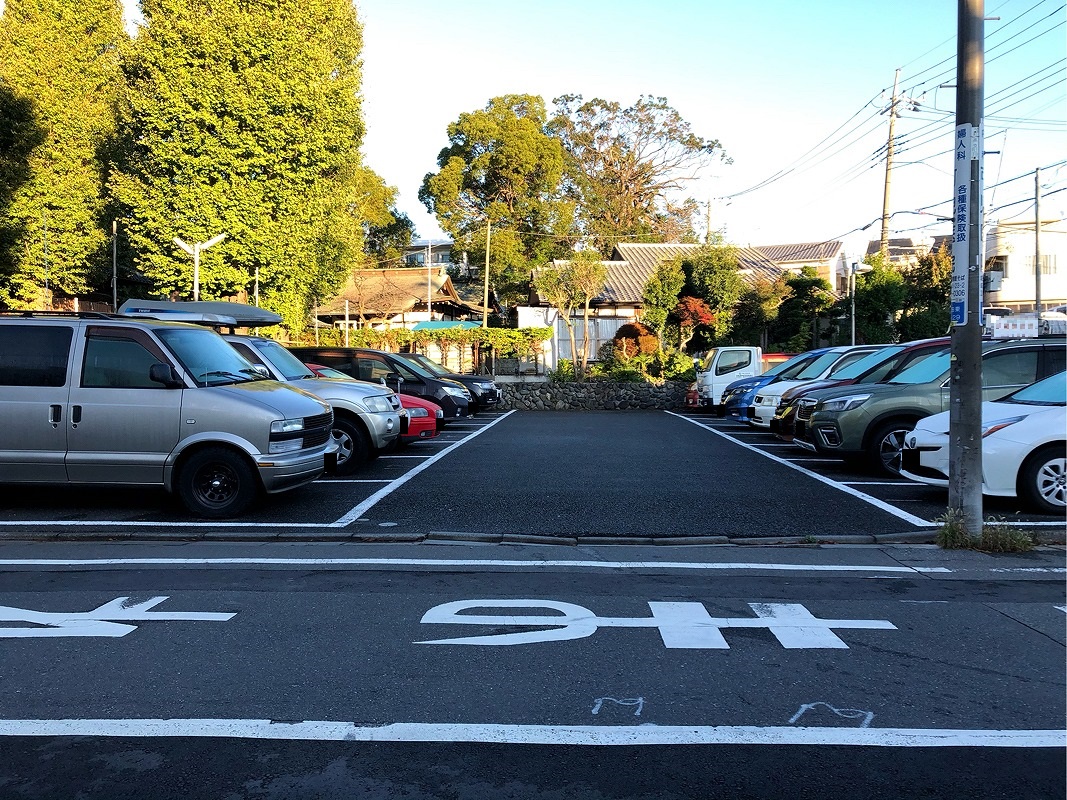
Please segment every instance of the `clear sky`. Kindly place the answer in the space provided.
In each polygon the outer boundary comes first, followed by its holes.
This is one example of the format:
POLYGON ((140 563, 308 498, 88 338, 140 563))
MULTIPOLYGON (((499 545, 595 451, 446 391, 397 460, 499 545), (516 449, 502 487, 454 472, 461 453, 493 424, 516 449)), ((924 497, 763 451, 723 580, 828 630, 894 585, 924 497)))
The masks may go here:
MULTIPOLYGON (((848 256, 860 255, 880 233, 890 97, 896 68, 901 68, 899 95, 919 101, 918 109, 904 108, 896 124, 897 151, 891 186, 891 235, 919 238, 949 231, 935 216, 951 214, 951 154, 955 101, 955 80, 957 4, 954 0, 759 0, 355 0, 364 28, 365 155, 367 164, 399 190, 399 207, 413 219, 420 237, 442 237, 438 224, 417 199, 418 186, 447 142, 447 125, 464 112, 483 108, 491 97, 513 93, 540 94, 549 106, 562 93, 598 97, 629 105, 642 94, 666 97, 701 137, 718 139, 734 163, 710 166, 689 194, 711 207, 711 227, 738 245, 844 240, 848 256)), ((986 0, 986 48, 986 146, 985 175, 987 220, 1033 217, 1034 169, 1042 167, 1042 218, 1065 217, 1067 189, 1067 35, 1064 0, 986 0)))
MULTIPOLYGON (((952 0, 808 0, 540 0, 531 3, 514 0, 356 0, 364 26, 364 83, 367 163, 400 191, 400 206, 414 221, 420 236, 440 236, 439 227, 417 199, 418 186, 447 142, 446 126, 461 113, 482 108, 491 97, 509 93, 539 94, 551 106, 552 98, 568 92, 631 104, 641 93, 666 97, 701 137, 718 139, 734 162, 710 167, 691 195, 711 205, 712 226, 736 244, 774 244, 843 238, 851 249, 879 236, 880 221, 864 232, 848 233, 881 217, 885 173, 883 155, 888 133, 887 107, 896 68, 901 67, 900 92, 921 102, 918 111, 905 110, 897 121, 898 152, 891 185, 892 235, 919 237, 949 230, 930 216, 898 213, 916 209, 951 215, 951 151, 955 101, 955 73, 957 3, 952 0), (791 173, 747 194, 737 194, 790 167, 791 173)), ((1033 213, 1034 169, 1067 159, 1065 83, 1065 14, 1063 0, 986 0, 986 26, 986 150, 985 174, 987 218, 1033 213), (1026 173, 1023 179, 992 185, 1026 173)), ((1063 214, 1067 173, 1065 166, 1043 172, 1042 216, 1063 214)))

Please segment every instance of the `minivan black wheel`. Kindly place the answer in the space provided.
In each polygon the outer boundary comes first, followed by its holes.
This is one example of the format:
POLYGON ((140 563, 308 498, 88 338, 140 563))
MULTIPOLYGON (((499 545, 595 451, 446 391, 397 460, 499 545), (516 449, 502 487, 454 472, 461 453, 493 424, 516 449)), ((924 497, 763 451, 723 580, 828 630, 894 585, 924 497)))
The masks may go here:
POLYGON ((1018 486, 1019 494, 1037 509, 1046 514, 1062 515, 1067 507, 1067 457, 1063 445, 1049 445, 1038 450, 1027 458, 1019 473, 1018 486))
POLYGON ((251 505, 258 491, 258 481, 254 470, 240 454, 223 447, 209 447, 195 453, 181 466, 177 481, 178 493, 186 507, 197 516, 213 519, 220 519, 238 516, 251 505))
POLYGON ((906 435, 914 429, 915 421, 911 420, 896 420, 880 426, 871 438, 868 453, 872 464, 879 473, 893 475, 899 475, 902 465, 902 452, 906 435))
POLYGON ((336 475, 349 475, 369 460, 370 448, 368 437, 359 424, 351 420, 341 417, 335 417, 332 433, 334 439, 338 445, 336 475))

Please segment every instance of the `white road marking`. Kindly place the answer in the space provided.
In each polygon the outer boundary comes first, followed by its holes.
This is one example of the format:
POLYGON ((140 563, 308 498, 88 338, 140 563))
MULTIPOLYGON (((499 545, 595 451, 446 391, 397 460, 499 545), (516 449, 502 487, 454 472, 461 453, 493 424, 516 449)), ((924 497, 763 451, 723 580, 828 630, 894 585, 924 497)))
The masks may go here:
POLYGON ((945 567, 919 567, 896 565, 811 565, 747 562, 711 562, 548 560, 373 558, 271 558, 267 557, 187 558, 110 558, 88 559, 0 559, 0 567, 9 566, 79 567, 96 566, 267 566, 302 568, 309 566, 349 566, 488 567, 580 568, 633 570, 666 569, 714 571, 743 570, 786 572, 854 573, 858 572, 924 574, 949 574, 956 571, 945 567))
POLYGON ((983 730, 963 729, 719 726, 674 726, 526 725, 462 723, 395 723, 379 726, 360 726, 352 722, 324 721, 278 722, 266 719, 185 719, 0 719, 0 736, 191 737, 228 738, 292 741, 437 742, 613 746, 703 744, 752 745, 799 745, 912 747, 1063 748, 1067 742, 1067 730, 983 730))
POLYGON ((322 483, 389 483, 393 479, 328 479, 317 481, 315 482, 322 483))
POLYGON ((421 454, 419 455, 385 455, 379 456, 379 460, 392 459, 407 459, 428 458, 433 457, 429 454, 421 454))
POLYGON ((913 487, 919 485, 919 484, 909 481, 841 481, 839 482, 845 485, 869 485, 892 486, 902 486, 913 487))
POLYGON ((414 644, 502 646, 564 641, 590 637, 601 627, 657 628, 664 646, 669 649, 731 649, 721 630, 728 628, 766 628, 785 649, 849 649, 847 644, 834 633, 832 629, 898 630, 886 620, 823 619, 816 617, 800 603, 747 603, 757 617, 712 618, 701 602, 647 602, 653 616, 627 618, 599 617, 587 608, 572 603, 550 600, 508 599, 474 599, 445 603, 429 609, 421 619, 421 624, 472 625, 498 627, 553 627, 541 630, 419 641, 414 644), (461 613, 477 609, 513 609, 546 609, 560 613, 541 616, 504 614, 490 615, 461 613))
POLYGON ((839 709, 827 703, 820 701, 803 704, 793 717, 789 721, 790 724, 794 724, 807 712, 819 707, 824 707, 836 715, 848 719, 857 719, 861 720, 859 728, 869 728, 870 724, 875 716, 873 712, 856 709, 839 709))
POLYGON ((740 441, 713 428, 676 413, 668 411, 667 413, 703 428, 716 435, 726 439, 741 447, 763 456, 825 484, 857 498, 917 527, 937 527, 939 523, 928 521, 897 508, 890 504, 797 465, 793 460, 787 460, 763 451, 758 448, 740 441))
POLYGON ((379 490, 334 522, 330 523, 329 527, 345 527, 364 515, 371 508, 405 483, 462 445, 481 434, 515 412, 509 411, 478 430, 473 432, 462 440, 454 443, 410 470, 388 485, 379 490))
POLYGON ((189 612, 154 612, 149 610, 166 600, 168 596, 157 596, 135 603, 128 597, 119 597, 89 612, 42 612, 14 607, 0 606, 0 622, 22 622, 28 625, 0 626, 0 638, 121 637, 135 630, 138 626, 116 622, 149 621, 229 621, 235 613, 189 612))

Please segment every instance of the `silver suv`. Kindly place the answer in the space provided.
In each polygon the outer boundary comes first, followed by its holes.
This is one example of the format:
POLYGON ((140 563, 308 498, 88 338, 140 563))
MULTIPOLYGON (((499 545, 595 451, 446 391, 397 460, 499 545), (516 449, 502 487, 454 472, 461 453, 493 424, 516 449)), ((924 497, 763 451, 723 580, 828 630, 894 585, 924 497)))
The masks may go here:
POLYGON ((333 467, 336 445, 330 437, 334 417, 328 404, 303 390, 267 379, 215 332, 203 326, 94 313, 26 312, 0 314, 0 479, 0 483, 159 485, 179 496, 192 513, 207 518, 234 517, 249 507, 260 490, 274 494, 309 482, 333 467))

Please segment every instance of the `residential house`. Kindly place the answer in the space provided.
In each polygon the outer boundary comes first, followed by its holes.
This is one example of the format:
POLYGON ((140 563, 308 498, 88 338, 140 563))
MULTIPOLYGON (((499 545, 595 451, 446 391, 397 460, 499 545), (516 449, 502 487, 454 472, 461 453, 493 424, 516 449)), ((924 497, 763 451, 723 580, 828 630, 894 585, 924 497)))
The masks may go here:
MULTIPOLYGON (((909 238, 889 238, 888 243, 888 259, 889 263, 902 267, 916 264, 920 256, 928 251, 928 247, 909 238)), ((868 244, 865 256, 870 256, 880 252, 880 240, 871 240, 868 244)))
POLYGON ((803 267, 809 266, 815 269, 819 277, 827 281, 840 292, 846 292, 848 280, 848 264, 841 241, 829 241, 809 243, 752 246, 752 248, 782 269, 791 273, 798 274, 803 267))
MULTIPOLYGON (((700 244, 650 243, 623 244, 615 245, 610 260, 603 261, 608 273, 604 289, 591 303, 588 353, 593 359, 601 346, 611 341, 621 326, 640 318, 643 302, 644 286, 659 264, 672 258, 694 254, 702 248, 700 244)), ((566 326, 556 310, 550 306, 531 289, 530 304, 517 309, 519 327, 554 327, 554 335, 547 345, 544 362, 548 368, 553 368, 560 358, 570 359, 570 344, 566 326)), ((782 274, 782 269, 754 248, 737 247, 740 264, 739 273, 747 283, 755 283, 758 279, 774 280, 782 274)), ((576 309, 574 315, 576 346, 582 348, 584 333, 581 324, 583 309, 576 309)))
POLYGON ((1025 221, 993 222, 988 227, 985 245, 985 268, 992 285, 999 288, 986 292, 983 305, 1005 307, 1017 313, 1035 310, 1037 287, 1035 264, 1039 255, 1040 263, 1041 302, 1043 311, 1067 303, 1067 220, 1057 219, 1042 222, 1039 237, 1035 235, 1036 225, 1033 220, 1025 221), (1062 262, 1064 269, 1058 269, 1062 262))
POLYGON ((339 294, 316 308, 316 318, 342 329, 368 327, 380 328, 413 327, 418 323, 430 320, 454 320, 481 319, 482 308, 463 300, 457 292, 446 269, 444 262, 429 267, 353 270, 339 294))

